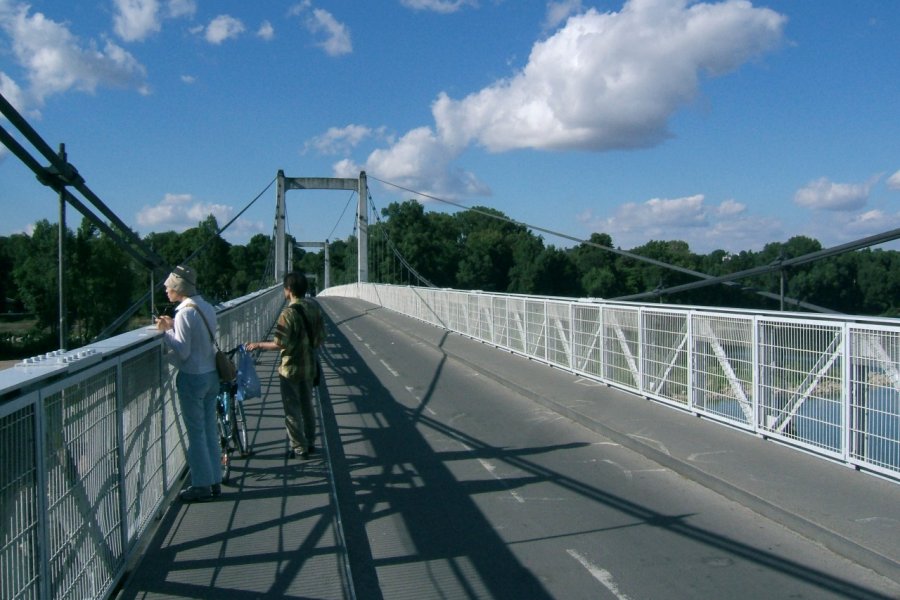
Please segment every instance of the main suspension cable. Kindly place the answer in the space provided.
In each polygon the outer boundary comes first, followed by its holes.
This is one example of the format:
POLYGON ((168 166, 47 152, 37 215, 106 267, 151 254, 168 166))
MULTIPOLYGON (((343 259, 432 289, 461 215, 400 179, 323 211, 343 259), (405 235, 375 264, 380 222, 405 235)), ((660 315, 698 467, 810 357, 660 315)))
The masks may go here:
MULTIPOLYGON (((369 173, 368 177, 383 184, 415 194, 439 202, 447 204, 494 219, 506 222, 575 242, 585 245, 598 248, 621 256, 685 274, 705 280, 702 285, 711 285, 719 283, 728 286, 734 286, 746 291, 752 291, 757 294, 775 300, 781 300, 780 296, 776 294, 759 290, 751 290, 732 281, 745 276, 740 273, 736 273, 724 278, 711 276, 707 274, 664 262, 627 251, 597 243, 560 232, 518 221, 510 218, 474 208, 449 200, 418 191, 390 182, 382 180, 369 173)), ((837 311, 792 298, 785 297, 784 301, 814 312, 833 313, 837 311)), ((695 287, 700 287, 702 283, 697 283, 695 287)), ((659 294, 655 291, 646 294, 659 294)), ((775 266, 772 270, 779 268, 775 266)))

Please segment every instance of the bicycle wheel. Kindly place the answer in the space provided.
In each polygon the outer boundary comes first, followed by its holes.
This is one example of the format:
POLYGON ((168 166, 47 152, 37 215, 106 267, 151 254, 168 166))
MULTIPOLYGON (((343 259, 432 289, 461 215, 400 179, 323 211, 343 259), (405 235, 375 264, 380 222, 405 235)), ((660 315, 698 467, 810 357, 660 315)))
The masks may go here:
POLYGON ((222 482, 225 483, 229 482, 231 467, 231 451, 230 446, 231 430, 225 407, 227 405, 229 397, 228 392, 222 391, 217 398, 217 426, 220 439, 221 456, 220 456, 222 475, 222 482))
POLYGON ((247 430, 245 413, 243 403, 236 400, 233 404, 234 411, 233 420, 233 433, 238 449, 243 457, 249 456, 250 451, 247 430))

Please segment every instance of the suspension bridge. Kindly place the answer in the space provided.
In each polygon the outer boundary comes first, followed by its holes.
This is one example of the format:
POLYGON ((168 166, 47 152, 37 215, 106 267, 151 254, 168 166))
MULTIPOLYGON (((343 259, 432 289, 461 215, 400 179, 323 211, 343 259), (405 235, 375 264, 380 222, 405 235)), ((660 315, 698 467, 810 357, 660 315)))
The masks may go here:
MULTIPOLYGON (((900 598, 900 329, 895 320, 846 315, 755 311, 517 295, 382 284, 368 280, 368 179, 289 177, 277 172, 271 287, 218 305, 219 343, 227 347, 267 337, 283 305, 279 279, 293 264, 285 226, 288 190, 344 189, 357 193, 357 282, 333 287, 326 279, 318 299, 328 318, 328 338, 322 354, 324 381, 316 391, 320 451, 308 462, 287 458, 274 353, 258 357, 263 396, 246 403, 253 454, 234 463, 231 483, 214 503, 182 504, 176 494, 185 484, 185 436, 160 335, 151 326, 100 339, 84 347, 32 358, 0 373, 0 596, 7 598, 637 598, 755 597, 900 598)), ((130 235, 61 154, 50 149, 29 126, 10 119, 51 165, 46 167, 0 127, 1 141, 70 204, 106 227, 141 264, 159 269, 162 260, 130 235)), ((705 283, 728 283, 732 279, 704 277, 705 283)))

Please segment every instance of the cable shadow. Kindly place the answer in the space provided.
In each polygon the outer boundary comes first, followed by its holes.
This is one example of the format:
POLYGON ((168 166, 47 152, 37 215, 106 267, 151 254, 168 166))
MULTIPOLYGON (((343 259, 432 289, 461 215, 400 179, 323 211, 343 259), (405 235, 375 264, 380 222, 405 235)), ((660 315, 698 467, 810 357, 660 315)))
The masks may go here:
MULTIPOLYGON (((328 463, 321 457, 303 462, 287 460, 283 410, 277 387, 263 384, 263 397, 247 401, 247 412, 256 416, 247 422, 255 441, 254 454, 246 459, 236 459, 232 467, 231 482, 215 502, 186 505, 177 501, 164 515, 144 552, 145 558, 126 582, 117 600, 145 597, 267 599, 313 597, 352 598, 342 563, 343 549, 337 534, 335 506, 332 502, 328 463)), ((269 353, 261 362, 258 372, 262 378, 278 376, 270 362, 277 361, 277 354, 269 353)))
MULTIPOLYGON (((547 481, 616 510, 634 520, 629 526, 655 527, 702 544, 805 583, 850 598, 886 598, 872 590, 689 523, 684 515, 668 515, 546 468, 528 459, 529 455, 569 449, 565 446, 508 450, 496 447, 426 415, 423 408, 430 402, 449 357, 438 345, 441 356, 419 405, 411 409, 401 404, 368 368, 348 337, 334 326, 324 353, 326 362, 345 392, 330 391, 321 404, 329 435, 341 440, 341 457, 335 457, 334 474, 340 480, 339 493, 345 522, 352 517, 360 541, 375 521, 390 516, 401 519, 413 553, 397 556, 395 548, 390 560, 373 555, 371 546, 353 555, 355 570, 358 560, 368 560, 373 568, 427 561, 445 561, 458 566, 463 559, 475 569, 479 583, 486 587, 491 598, 549 598, 543 586, 511 553, 508 542, 502 540, 473 501, 474 495, 547 481), (482 457, 502 461, 528 474, 523 477, 493 481, 459 481, 448 467, 450 461, 482 457), (471 451, 437 452, 429 445, 418 427, 424 427, 462 442, 471 451), (345 448, 366 445, 368 456, 349 454, 345 448), (348 415, 359 426, 348 426, 348 415)), ((461 570, 456 570, 461 588, 471 584, 461 570)), ((327 318, 336 326, 330 310, 326 310, 327 318)))

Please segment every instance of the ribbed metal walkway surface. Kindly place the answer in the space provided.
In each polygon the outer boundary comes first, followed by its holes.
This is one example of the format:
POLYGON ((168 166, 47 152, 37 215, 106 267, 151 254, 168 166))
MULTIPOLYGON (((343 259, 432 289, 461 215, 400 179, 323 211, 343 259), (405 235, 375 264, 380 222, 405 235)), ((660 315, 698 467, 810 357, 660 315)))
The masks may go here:
POLYGON ((245 405, 253 451, 247 459, 234 458, 230 484, 223 487, 223 494, 213 502, 185 504, 176 499, 159 524, 157 532, 144 551, 142 561, 127 580, 118 598, 307 598, 340 599, 349 597, 343 561, 344 552, 337 533, 339 528, 331 496, 332 487, 324 451, 307 461, 288 460, 281 399, 275 367, 277 352, 263 353, 257 370, 263 382, 263 398, 249 401, 245 405))

